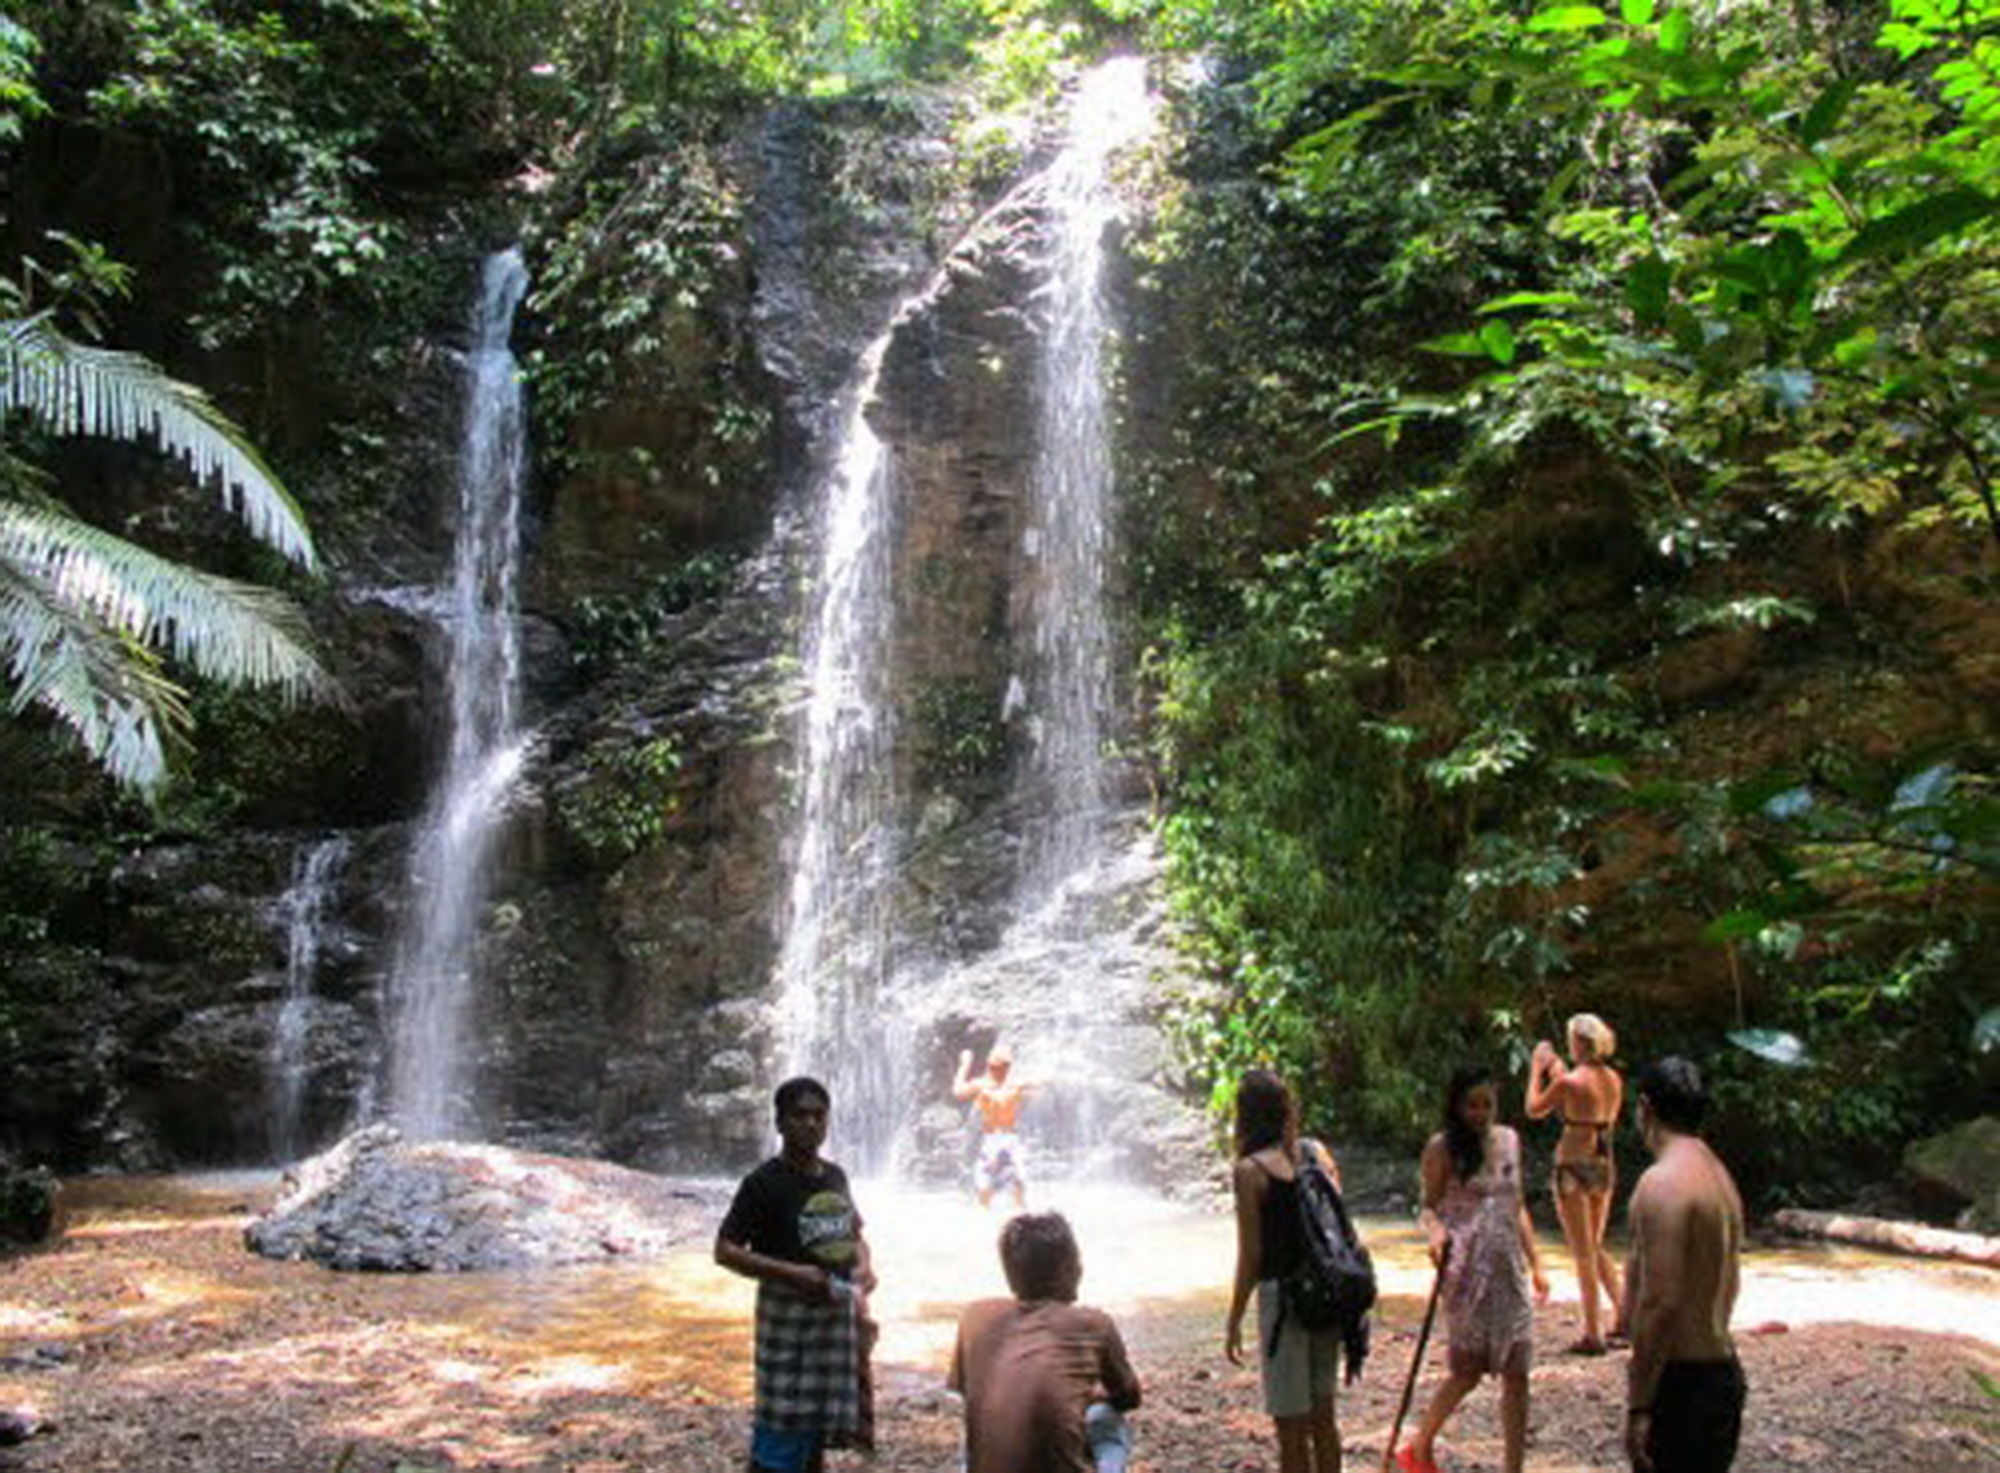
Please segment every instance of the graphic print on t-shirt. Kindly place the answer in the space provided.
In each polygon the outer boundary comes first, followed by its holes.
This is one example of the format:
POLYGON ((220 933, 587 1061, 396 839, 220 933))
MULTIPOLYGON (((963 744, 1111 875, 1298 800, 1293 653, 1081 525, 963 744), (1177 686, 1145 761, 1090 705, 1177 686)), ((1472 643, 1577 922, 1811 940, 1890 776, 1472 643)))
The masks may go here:
POLYGON ((856 1257, 858 1236, 853 1205, 844 1194, 836 1190, 822 1189, 811 1194, 800 1207, 797 1223, 800 1247, 811 1260, 832 1271, 844 1272, 852 1268, 856 1257))

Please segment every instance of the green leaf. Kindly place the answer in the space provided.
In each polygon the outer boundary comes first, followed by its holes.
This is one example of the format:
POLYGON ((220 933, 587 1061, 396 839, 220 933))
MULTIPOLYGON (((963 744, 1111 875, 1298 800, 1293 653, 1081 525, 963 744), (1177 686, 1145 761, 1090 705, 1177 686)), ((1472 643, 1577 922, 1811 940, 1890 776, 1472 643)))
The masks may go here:
POLYGON ((1674 10, 1660 23, 1659 44, 1661 50, 1671 55, 1685 55, 1693 35, 1694 27, 1691 14, 1685 10, 1674 10))
POLYGON ((1576 293, 1565 291, 1518 291, 1489 301, 1477 307, 1477 313, 1483 316, 1524 307, 1550 308, 1583 306, 1583 298, 1576 293))
POLYGON ((1666 778, 1653 778, 1639 784, 1632 789, 1630 799, 1638 806, 1650 809, 1670 809, 1685 806, 1695 794, 1693 785, 1666 778))
POLYGON ((1648 328, 1658 327, 1665 322, 1671 282, 1671 268, 1657 254, 1637 259, 1628 270, 1624 286, 1624 298, 1639 323, 1648 328))
POLYGON ((1624 759, 1612 754, 1597 754, 1588 757, 1559 759, 1552 765, 1554 770, 1564 775, 1599 782, 1622 789, 1628 786, 1629 765, 1624 759))
POLYGON ((1446 355, 1485 358, 1491 356, 1488 348, 1480 336, 1472 333, 1457 333, 1439 337, 1417 344, 1417 350, 1446 355))
POLYGON ((1974 225, 1994 214, 2000 202, 1974 189, 1957 189, 1934 195, 1864 226, 1842 252, 1838 262, 1843 265, 1869 257, 1898 255, 1917 250, 1974 225))
POLYGON ((1800 1067, 1810 1062, 1805 1045, 1796 1035, 1781 1030, 1759 1029, 1740 1029, 1731 1031, 1726 1035, 1731 1043, 1769 1062, 1788 1068, 1800 1067))
POLYGON ((1842 367, 1853 368, 1861 366, 1875 355, 1878 345, 1878 333, 1876 327, 1868 326, 1838 342, 1833 349, 1834 358, 1842 367))
POLYGON ((58 435, 88 434, 135 442, 155 439, 164 451, 185 461, 198 481, 217 481, 225 502, 260 540, 306 568, 316 567, 316 557, 302 512, 244 434, 196 387, 171 378, 139 355, 79 345, 51 327, 44 316, 0 320, 0 408, 21 408, 43 420, 58 435))
POLYGON ((1582 174, 1586 166, 1586 158, 1574 158, 1557 173, 1543 191, 1540 202, 1541 208, 1545 213, 1554 211, 1568 194, 1582 174))
POLYGON ((1417 62, 1400 67, 1383 75, 1385 80, 1401 85, 1453 88, 1463 86, 1471 80, 1471 75, 1459 68, 1436 62, 1417 62))
POLYGON ((1595 6, 1558 5, 1539 12, 1527 22, 1525 29, 1530 32, 1566 32, 1592 29, 1607 23, 1609 18, 1604 11, 1595 6))
POLYGON ((1653 0, 1621 0, 1620 7, 1621 18, 1630 26, 1646 26, 1652 22, 1655 8, 1653 0))
POLYGON ((1859 85, 1857 79, 1844 78, 1837 80, 1824 91, 1805 115, 1799 130, 1800 141, 1809 148, 1821 142, 1836 129, 1859 85))
POLYGON ((1750 938, 1759 934, 1770 924, 1772 918, 1762 911, 1752 907, 1738 907, 1715 918, 1704 926, 1701 935, 1705 941, 1718 944, 1733 940, 1750 938))
POLYGON ((1504 318, 1496 318, 1484 324, 1478 331, 1478 338, 1493 359, 1504 366, 1513 364, 1516 353, 1517 342, 1512 328, 1504 318))
POLYGON ((1702 321, 1691 309, 1676 303, 1669 306, 1665 315, 1666 324, 1679 350, 1691 357, 1699 356, 1707 344, 1707 335, 1702 321))
POLYGON ((2000 842, 2000 800, 1983 798, 1955 799, 1940 810, 1940 827, 1953 838, 1974 845, 1984 845, 2000 842))

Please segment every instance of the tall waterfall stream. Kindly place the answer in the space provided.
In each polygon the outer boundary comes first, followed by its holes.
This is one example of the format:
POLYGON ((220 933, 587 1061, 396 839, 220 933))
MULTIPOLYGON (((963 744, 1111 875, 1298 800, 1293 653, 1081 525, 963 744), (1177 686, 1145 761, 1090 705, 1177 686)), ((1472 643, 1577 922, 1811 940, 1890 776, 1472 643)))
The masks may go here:
POLYGON ((508 337, 528 280, 520 253, 510 250, 489 258, 483 270, 466 361, 466 405, 457 479, 457 523, 447 623, 450 730, 446 761, 411 857, 412 918, 399 944, 390 992, 393 1023, 388 1107, 397 1124, 414 1137, 441 1137, 472 1128, 464 1034, 473 993, 478 916, 486 895, 498 818, 523 762, 526 744, 516 729, 521 647, 516 592, 521 494, 526 452, 522 394, 508 337))

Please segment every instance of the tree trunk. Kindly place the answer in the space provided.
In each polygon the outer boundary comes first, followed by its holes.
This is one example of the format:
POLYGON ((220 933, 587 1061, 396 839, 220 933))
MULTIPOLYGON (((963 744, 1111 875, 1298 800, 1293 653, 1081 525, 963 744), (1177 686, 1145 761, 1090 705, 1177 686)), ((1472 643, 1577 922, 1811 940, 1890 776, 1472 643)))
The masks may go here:
POLYGON ((1920 1256, 1951 1259, 2000 1268, 2000 1237, 1935 1228, 1920 1224, 1844 1214, 1785 1209, 1775 1214, 1771 1223, 1780 1231, 1796 1236, 1836 1240, 1920 1256))

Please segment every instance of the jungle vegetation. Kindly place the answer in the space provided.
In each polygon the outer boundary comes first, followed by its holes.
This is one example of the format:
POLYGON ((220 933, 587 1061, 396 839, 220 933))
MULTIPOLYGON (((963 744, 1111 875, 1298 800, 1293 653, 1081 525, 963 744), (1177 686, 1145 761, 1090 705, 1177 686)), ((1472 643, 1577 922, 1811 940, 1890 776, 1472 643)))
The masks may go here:
MULTIPOLYGON (((2000 296, 2000 0, 1437 0, 607 0, 51 0, 0 6, 0 147, 7 314, 70 341, 134 347, 216 394, 301 495, 356 535, 381 470, 383 383, 464 275, 435 241, 527 205, 543 261, 535 308, 565 350, 532 366, 550 454, 667 304, 713 291, 736 201, 703 159, 721 121, 774 99, 856 97, 946 78, 996 109, 1046 97, 1079 63, 1118 45, 1155 53, 1175 126, 1144 175, 1157 207, 1133 238, 1135 337, 1161 363, 1123 450, 1142 686, 1175 912, 1211 981, 1176 1021, 1194 1076, 1218 1091, 1253 1060, 1340 1085, 1337 1131, 1405 1138, 1430 1118, 1434 1080, 1467 1051, 1513 1065, 1573 1007, 1601 1006, 1646 1053, 1683 1046, 1712 1068, 1753 1181, 1864 1166, 1991 1085, 2000 1038, 1990 979, 2000 835, 1994 709, 2000 296), (309 412, 269 389, 275 367, 311 349, 329 381, 309 412), (608 265, 593 247, 611 218, 646 211, 649 256, 608 265), (129 301, 85 289, 76 262, 116 276, 129 301)), ((18 414, 5 423, 5 502, 92 517, 104 478, 52 478, 59 450, 18 414)), ((648 610, 600 602, 578 612, 587 640, 644 640, 648 610)), ((760 432, 734 379, 718 410, 718 444, 760 432)), ((224 536, 224 566, 311 592, 224 536)), ((181 648, 146 658, 160 680, 203 668, 181 648)), ((215 526, 174 525, 167 552, 192 557, 215 526)), ((4 360, 0 398, 24 403, 19 359, 4 360)))

